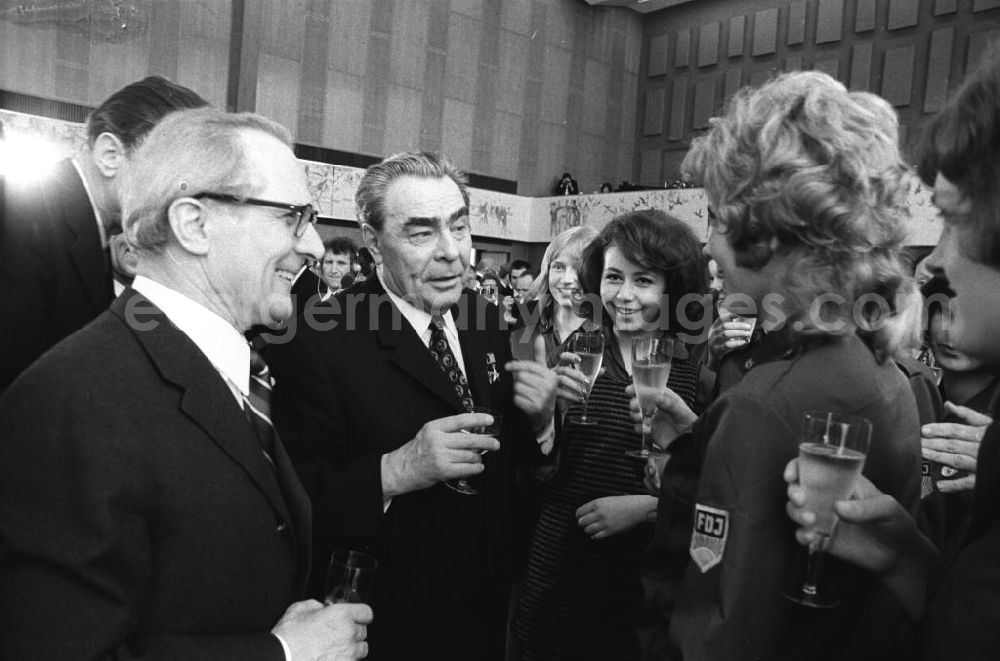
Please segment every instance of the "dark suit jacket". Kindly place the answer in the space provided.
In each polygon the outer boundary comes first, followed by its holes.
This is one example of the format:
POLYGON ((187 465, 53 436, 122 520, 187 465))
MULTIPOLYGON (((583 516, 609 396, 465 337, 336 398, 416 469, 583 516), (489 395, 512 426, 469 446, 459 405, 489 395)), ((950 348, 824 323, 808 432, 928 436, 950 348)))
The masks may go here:
MULTIPOLYGON (((315 537, 313 578, 319 579, 333 548, 368 548, 378 557, 379 565, 374 607, 375 620, 369 631, 372 659, 488 659, 502 656, 506 598, 511 561, 513 483, 515 455, 537 453, 537 445, 525 418, 512 403, 512 378, 502 367, 511 358, 507 333, 501 329, 498 308, 466 289, 460 305, 472 313, 456 319, 466 371, 475 403, 504 412, 501 450, 484 456, 486 470, 478 484, 480 496, 463 496, 441 484, 394 498, 387 513, 383 513, 380 457, 412 439, 426 422, 463 412, 460 402, 429 351, 389 299, 375 276, 320 305, 313 324, 300 318, 290 331, 291 341, 269 347, 267 358, 277 381, 273 409, 277 426, 296 464, 313 504, 315 537), (476 320, 477 303, 485 318, 476 320)), ((315 579, 311 589, 317 594, 322 587, 315 579)))
POLYGON ((0 658, 13 660, 140 659, 283 660, 281 645, 268 633, 289 604, 305 594, 310 530, 308 501, 280 444, 274 450, 275 472, 263 456, 245 416, 227 385, 197 347, 141 295, 129 289, 98 319, 63 342, 28 369, 0 401, 0 609, 0 658), (130 310, 138 323, 125 323, 130 310))
POLYGON ((60 161, 50 179, 23 187, 8 184, 6 192, 3 249, 0 261, 0 343, 5 349, 0 355, 0 393, 4 390, 26 367, 59 341, 82 327, 107 308, 112 299, 111 275, 102 246, 94 212, 79 175, 69 160, 60 161))

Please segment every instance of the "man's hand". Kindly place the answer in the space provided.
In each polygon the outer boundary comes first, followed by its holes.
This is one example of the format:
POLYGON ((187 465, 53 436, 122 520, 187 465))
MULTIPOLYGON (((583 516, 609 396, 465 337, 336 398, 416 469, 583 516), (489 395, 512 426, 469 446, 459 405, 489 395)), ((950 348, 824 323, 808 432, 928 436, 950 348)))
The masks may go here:
POLYGON ((937 481, 937 487, 943 493, 971 490, 975 487, 975 471, 979 448, 986 429, 994 421, 990 417, 966 407, 946 401, 945 408, 947 412, 963 421, 963 423, 933 423, 921 426, 922 453, 924 458, 959 470, 969 471, 973 474, 957 479, 937 481))
POLYGON ((553 419, 557 387, 559 383, 559 379, 555 371, 548 368, 546 364, 546 354, 544 339, 540 336, 535 338, 533 347, 534 361, 510 361, 503 367, 512 374, 514 381, 514 404, 526 414, 531 422, 532 430, 536 433, 543 431, 553 419))
POLYGON ((387 499, 406 493, 430 487, 437 482, 474 476, 484 471, 481 456, 482 451, 497 451, 500 446, 499 441, 492 437, 464 432, 464 429, 486 426, 492 422, 492 416, 480 413, 466 413, 438 419, 426 423, 413 439, 394 451, 383 455, 381 468, 383 497, 387 499))
POLYGON ((627 495, 625 496, 607 496, 590 501, 576 510, 577 523, 592 540, 600 540, 626 531, 647 520, 651 512, 655 518, 657 498, 646 495, 627 495))
POLYGON ((367 635, 367 626, 373 619, 372 609, 366 604, 338 604, 325 606, 316 600, 292 603, 271 632, 282 639, 288 647, 292 661, 343 661, 366 658, 368 652, 367 635))
MULTIPOLYGON (((690 431, 692 426, 697 419, 697 415, 692 411, 678 394, 665 386, 656 401, 657 410, 652 419, 651 429, 646 432, 652 435, 653 444, 662 449, 666 449, 678 437, 690 431)), ((626 395, 630 398, 629 405, 629 411, 630 417, 635 424, 635 430, 641 433, 643 429, 643 417, 636 393, 634 383, 626 387, 626 395)))

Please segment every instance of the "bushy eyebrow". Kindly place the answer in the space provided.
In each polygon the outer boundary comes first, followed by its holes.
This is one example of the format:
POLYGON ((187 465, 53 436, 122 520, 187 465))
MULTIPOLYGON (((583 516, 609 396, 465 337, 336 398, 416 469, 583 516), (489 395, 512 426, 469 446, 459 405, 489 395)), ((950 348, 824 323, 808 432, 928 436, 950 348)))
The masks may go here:
MULTIPOLYGON (((404 224, 405 227, 436 227, 440 218, 434 217, 414 216, 408 218, 404 224)), ((450 215, 447 221, 449 224, 455 221, 468 216, 469 212, 467 207, 463 206, 450 215)))

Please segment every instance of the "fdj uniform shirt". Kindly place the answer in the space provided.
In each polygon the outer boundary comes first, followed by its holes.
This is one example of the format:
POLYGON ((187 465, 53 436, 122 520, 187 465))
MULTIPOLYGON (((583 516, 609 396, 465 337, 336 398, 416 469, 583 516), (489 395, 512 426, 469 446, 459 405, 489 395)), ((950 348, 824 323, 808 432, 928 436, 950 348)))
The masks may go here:
POLYGON ((797 455, 803 412, 834 411, 865 417, 873 422, 872 441, 863 474, 912 511, 918 503, 920 450, 918 417, 912 393, 904 377, 891 361, 879 365, 866 345, 854 335, 795 345, 786 334, 769 334, 753 349, 745 364, 746 376, 718 398, 675 450, 679 462, 701 467, 701 478, 694 484, 688 476, 666 473, 664 479, 677 481, 679 489, 664 483, 660 509, 671 507, 662 497, 682 500, 674 508, 693 507, 693 527, 688 560, 670 630, 670 638, 682 649, 684 661, 766 659, 890 658, 895 648, 881 649, 906 625, 901 612, 875 578, 831 559, 826 562, 820 588, 835 586, 842 602, 841 608, 819 611, 794 604, 781 596, 781 589, 800 586, 806 555, 794 538, 795 526, 785 512, 786 486, 782 476, 786 464, 797 455), (694 503, 683 503, 683 488, 698 484, 694 503))

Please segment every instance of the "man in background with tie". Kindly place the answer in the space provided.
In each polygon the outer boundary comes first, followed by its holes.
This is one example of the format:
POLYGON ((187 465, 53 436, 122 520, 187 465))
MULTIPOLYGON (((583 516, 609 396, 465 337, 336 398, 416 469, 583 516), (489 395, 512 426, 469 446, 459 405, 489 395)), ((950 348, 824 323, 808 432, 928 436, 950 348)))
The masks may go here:
POLYGON ((110 237, 119 230, 121 215, 121 182, 133 152, 151 128, 170 111, 209 105, 199 94, 159 76, 151 76, 116 91, 88 116, 86 144, 77 155, 59 162, 49 178, 16 186, 8 182, 4 209, 0 261, 0 387, 1 394, 25 368, 56 343, 88 323, 106 309, 113 299, 112 275, 107 252, 110 237))
POLYGON ((355 193, 364 240, 377 265, 376 274, 299 319, 290 336, 275 338, 267 356, 277 380, 274 401, 275 421, 310 496, 314 513, 314 579, 320 576, 334 548, 368 549, 379 561, 373 606, 378 615, 370 636, 372 659, 490 660, 503 658, 514 515, 512 498, 515 463, 539 453, 538 444, 551 430, 556 378, 542 363, 512 362, 507 331, 502 330, 498 308, 460 285, 472 248, 468 193, 463 175, 443 157, 425 152, 395 155, 369 168, 355 193), (475 405, 487 407, 503 415, 500 439, 463 432, 490 423, 489 415, 470 413, 475 405), (444 482, 470 477, 477 494, 458 493, 444 482))
POLYGON ((264 117, 203 109, 174 112, 157 125, 131 158, 123 193, 124 233, 137 258, 135 281, 91 324, 60 343, 25 371, 0 401, 0 622, 0 659, 156 659, 238 661, 306 661, 364 657, 368 605, 326 605, 303 599, 309 566, 310 507, 288 457, 267 418, 270 380, 251 364, 252 352, 243 336, 253 325, 281 325, 293 312, 289 291, 296 272, 323 254, 305 174, 293 155, 288 131, 264 117))

